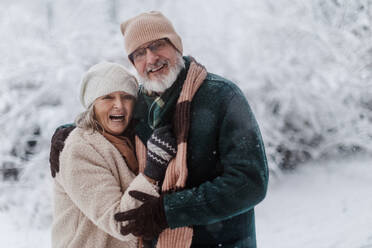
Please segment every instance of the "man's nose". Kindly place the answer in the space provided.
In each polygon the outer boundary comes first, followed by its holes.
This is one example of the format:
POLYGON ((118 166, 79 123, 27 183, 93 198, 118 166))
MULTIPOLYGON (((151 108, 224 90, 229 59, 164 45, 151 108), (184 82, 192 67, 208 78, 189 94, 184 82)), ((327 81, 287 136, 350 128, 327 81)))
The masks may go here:
POLYGON ((146 50, 146 63, 148 64, 152 64, 156 63, 157 59, 158 61, 159 56, 157 55, 158 54, 152 51, 148 48, 146 50))

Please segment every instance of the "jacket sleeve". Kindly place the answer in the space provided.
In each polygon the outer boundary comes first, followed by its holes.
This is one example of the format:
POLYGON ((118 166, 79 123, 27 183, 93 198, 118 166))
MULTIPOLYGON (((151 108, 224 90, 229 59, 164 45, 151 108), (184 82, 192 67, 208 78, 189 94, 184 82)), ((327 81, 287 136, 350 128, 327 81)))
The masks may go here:
POLYGON ((123 192, 118 181, 111 171, 107 161, 90 145, 82 143, 74 144, 69 143, 62 152, 60 160, 62 164, 60 172, 57 176, 56 180, 60 183, 71 200, 81 212, 95 224, 99 228, 105 232, 118 239, 124 241, 128 241, 137 238, 131 234, 124 236, 120 233, 120 223, 114 220, 114 214, 134 208, 143 204, 129 196, 128 192, 131 190, 137 190, 154 195, 158 195, 156 187, 147 181, 141 173, 132 181, 127 189, 123 192))
POLYGON ((196 187, 165 195, 164 198, 164 206, 168 223, 171 228, 195 225, 206 225, 221 221, 235 216, 250 210, 257 204, 264 199, 266 193, 268 180, 268 171, 266 157, 263 143, 257 122, 244 96, 239 89, 235 89, 234 93, 227 103, 226 111, 221 124, 219 133, 218 142, 219 161, 223 167, 223 173, 211 181, 207 181, 196 187))

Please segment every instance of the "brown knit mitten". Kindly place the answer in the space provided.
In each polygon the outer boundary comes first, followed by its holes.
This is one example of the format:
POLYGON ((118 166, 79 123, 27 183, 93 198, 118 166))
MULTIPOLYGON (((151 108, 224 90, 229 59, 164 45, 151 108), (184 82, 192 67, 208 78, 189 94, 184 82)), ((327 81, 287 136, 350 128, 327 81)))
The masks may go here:
POLYGON ((52 137, 51 142, 50 155, 49 160, 50 164, 50 168, 52 177, 54 177, 57 175, 55 174, 59 172, 59 156, 64 147, 64 143, 68 136, 71 132, 76 126, 71 125, 66 127, 62 126, 57 129, 52 137))
POLYGON ((136 236, 149 240, 156 238, 162 231, 168 227, 168 225, 165 214, 164 209, 163 200, 163 196, 157 197, 138 191, 130 191, 129 195, 143 203, 140 207, 123 212, 117 213, 114 217, 116 221, 129 221, 129 224, 121 227, 121 232, 123 235, 127 235, 131 233, 136 236))

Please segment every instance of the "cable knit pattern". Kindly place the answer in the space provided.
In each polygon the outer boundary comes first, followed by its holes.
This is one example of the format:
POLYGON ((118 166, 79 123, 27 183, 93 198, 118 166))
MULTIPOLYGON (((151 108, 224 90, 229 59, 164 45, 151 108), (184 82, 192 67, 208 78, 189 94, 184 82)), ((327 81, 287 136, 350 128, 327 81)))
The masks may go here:
POLYGON ((87 131, 77 128, 68 137, 60 157, 61 169, 55 178, 54 197, 54 214, 52 230, 52 248, 68 248, 106 248, 138 247, 138 239, 132 235, 123 236, 120 232, 120 223, 114 220, 114 214, 139 207, 141 203, 127 194, 131 190, 138 190, 152 195, 159 196, 157 187, 146 180, 142 174, 135 176, 128 168, 120 152, 106 139, 100 133, 87 131))

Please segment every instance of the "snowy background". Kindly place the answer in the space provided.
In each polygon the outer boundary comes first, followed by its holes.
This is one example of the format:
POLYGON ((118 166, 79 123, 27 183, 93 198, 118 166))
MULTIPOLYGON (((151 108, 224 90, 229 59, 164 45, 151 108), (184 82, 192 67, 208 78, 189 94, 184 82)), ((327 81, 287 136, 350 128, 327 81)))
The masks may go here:
POLYGON ((58 125, 71 122, 82 109, 78 100, 78 93, 81 76, 88 67, 103 60, 121 63, 135 72, 127 61, 119 26, 120 22, 143 11, 160 10, 172 21, 183 40, 184 54, 193 56, 210 71, 223 76, 237 83, 245 93, 259 122, 268 155, 271 177, 267 198, 256 208, 257 222, 257 236, 259 247, 322 247, 327 248, 350 247, 367 248, 372 246, 372 169, 371 165, 372 143, 372 0, 190 0, 186 1, 158 0, 0 0, 0 11, 0 134, 0 247, 50 247, 51 203, 52 180, 50 175, 48 159, 51 136, 58 125))

